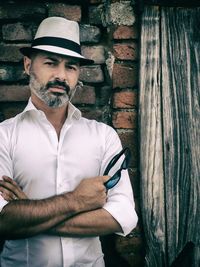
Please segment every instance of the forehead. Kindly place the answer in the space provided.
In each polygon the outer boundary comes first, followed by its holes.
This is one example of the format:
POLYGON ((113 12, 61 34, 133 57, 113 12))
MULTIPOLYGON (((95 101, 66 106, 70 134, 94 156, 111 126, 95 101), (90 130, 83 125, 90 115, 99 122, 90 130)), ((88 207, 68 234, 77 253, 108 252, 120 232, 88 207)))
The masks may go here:
POLYGON ((53 53, 46 52, 40 51, 42 52, 38 51, 40 52, 36 52, 33 56, 34 59, 39 59, 43 60, 48 59, 55 61, 62 62, 60 61, 64 61, 69 64, 77 64, 77 66, 80 62, 81 61, 77 58, 72 57, 68 56, 61 55, 53 53))

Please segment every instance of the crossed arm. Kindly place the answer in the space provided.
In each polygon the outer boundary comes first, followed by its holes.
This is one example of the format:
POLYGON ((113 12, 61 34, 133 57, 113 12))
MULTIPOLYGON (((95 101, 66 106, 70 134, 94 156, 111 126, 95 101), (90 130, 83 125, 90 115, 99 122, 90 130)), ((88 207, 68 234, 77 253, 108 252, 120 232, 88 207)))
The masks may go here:
POLYGON ((6 239, 18 239, 33 236, 45 232, 50 234, 64 236, 96 236, 103 235, 115 232, 122 232, 121 226, 118 223, 106 210, 102 208, 106 201, 106 190, 104 184, 110 177, 107 176, 91 178, 82 180, 81 182, 74 191, 49 198, 41 200, 30 200, 15 182, 11 178, 4 176, 2 181, 0 181, 0 191, 2 195, 9 203, 5 206, 0 214, 0 235, 6 239))

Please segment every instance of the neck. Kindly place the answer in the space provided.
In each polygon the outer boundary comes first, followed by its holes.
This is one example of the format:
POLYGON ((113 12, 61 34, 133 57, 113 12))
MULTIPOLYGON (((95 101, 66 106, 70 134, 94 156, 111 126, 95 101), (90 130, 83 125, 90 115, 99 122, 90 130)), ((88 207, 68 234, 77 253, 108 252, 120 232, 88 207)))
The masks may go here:
POLYGON ((48 106, 40 99, 34 94, 31 94, 31 98, 32 102, 37 109, 42 111, 45 113, 46 117, 48 120, 54 127, 58 135, 59 135, 61 129, 67 117, 68 104, 67 106, 67 104, 61 107, 56 108, 52 108, 48 106))

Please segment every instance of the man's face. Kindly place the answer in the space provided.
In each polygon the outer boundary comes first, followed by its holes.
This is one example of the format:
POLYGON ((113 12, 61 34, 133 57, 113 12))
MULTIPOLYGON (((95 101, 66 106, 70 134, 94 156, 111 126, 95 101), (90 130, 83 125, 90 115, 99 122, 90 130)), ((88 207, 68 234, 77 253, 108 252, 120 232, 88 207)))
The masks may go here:
POLYGON ((63 57, 55 54, 43 52, 42 53, 38 53, 31 58, 25 58, 25 70, 29 73, 30 77, 30 85, 31 93, 35 94, 38 98, 42 100, 46 105, 50 107, 57 108, 62 106, 66 104, 73 97, 78 80, 80 71, 78 58, 76 59, 69 57, 63 57))

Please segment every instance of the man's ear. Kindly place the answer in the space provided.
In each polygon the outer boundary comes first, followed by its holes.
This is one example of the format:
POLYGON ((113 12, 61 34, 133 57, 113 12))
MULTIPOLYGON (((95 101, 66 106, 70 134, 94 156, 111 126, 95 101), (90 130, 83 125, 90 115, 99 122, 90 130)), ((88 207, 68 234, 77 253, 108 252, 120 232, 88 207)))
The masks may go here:
POLYGON ((29 75, 30 74, 31 60, 29 57, 25 56, 24 57, 24 69, 27 75, 28 74, 29 75))

